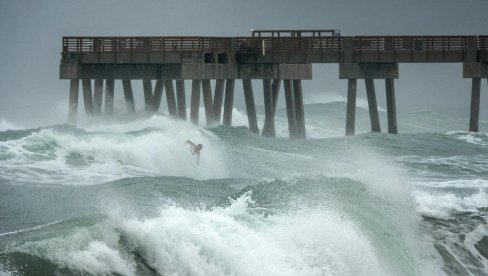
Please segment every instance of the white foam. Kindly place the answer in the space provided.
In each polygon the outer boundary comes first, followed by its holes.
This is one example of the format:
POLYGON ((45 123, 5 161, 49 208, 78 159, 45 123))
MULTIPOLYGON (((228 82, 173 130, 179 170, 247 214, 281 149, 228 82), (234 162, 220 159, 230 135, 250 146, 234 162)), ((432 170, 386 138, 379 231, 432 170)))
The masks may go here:
POLYGON ((0 263, 0 276, 8 276, 19 275, 19 273, 17 272, 12 271, 8 271, 8 269, 2 266, 4 266, 4 265, 0 263))
MULTIPOLYGON (((428 177, 426 178, 413 178, 410 182, 414 185, 419 187, 440 188, 451 188, 468 189, 472 188, 477 189, 488 188, 488 179, 475 178, 471 179, 465 179, 461 178, 457 179, 448 179, 442 178, 428 177)), ((431 176, 427 172, 426 175, 431 176)))
POLYGON ((479 145, 484 147, 488 146, 488 135, 484 133, 463 132, 461 131, 450 131, 445 134, 454 135, 456 139, 472 144, 479 145))
POLYGON ((61 237, 35 242, 29 242, 17 248, 17 251, 35 255, 50 260, 56 264, 80 271, 87 272, 93 275, 107 275, 115 273, 122 275, 135 275, 135 264, 129 256, 125 256, 118 248, 119 235, 116 232, 105 224, 89 228, 80 228, 77 232, 65 237, 61 237))
POLYGON ((248 206, 253 204, 249 193, 236 200, 229 208, 216 208, 211 211, 193 211, 175 207, 164 208, 158 217, 144 220, 130 220, 122 222, 121 231, 139 251, 149 265, 163 275, 171 274, 184 275, 223 275, 227 274, 246 275, 345 275, 378 275, 385 274, 375 255, 375 250, 354 224, 338 214, 326 211, 312 211, 306 214, 265 216, 254 213, 249 213, 248 206))
POLYGON ((488 195, 485 191, 481 190, 476 193, 464 196, 451 193, 424 191, 419 190, 412 193, 416 204, 416 208, 418 213, 425 216, 444 219, 450 219, 455 212, 477 212, 478 208, 488 207, 488 195))
POLYGON ((232 202, 231 206, 224 208, 216 207, 210 210, 189 210, 174 206, 166 206, 161 209, 159 216, 145 219, 128 219, 116 217, 95 226, 75 229, 76 232, 66 236, 26 243, 10 250, 36 255, 68 268, 96 275, 106 274, 135 275, 135 261, 132 254, 126 254, 126 248, 142 257, 145 263, 162 275, 387 275, 384 269, 389 265, 380 263, 375 248, 357 226, 344 215, 330 210, 304 210, 290 214, 270 215, 266 216, 253 211, 250 191, 232 202), (121 248, 120 240, 126 242, 121 248))
POLYGON ((473 178, 472 173, 467 174, 466 172, 474 172, 480 174, 485 173, 488 169, 488 160, 482 155, 462 155, 440 156, 427 156, 425 157, 413 155, 407 156, 399 156, 395 158, 402 163, 412 163, 416 165, 409 168, 410 171, 427 178, 442 177, 446 177, 453 178, 452 172, 456 172, 456 177, 463 175, 466 177, 473 178), (428 169, 431 166, 440 167, 442 166, 448 170, 438 170, 428 169), (422 165, 424 166, 417 166, 422 165))
MULTIPOLYGON (((169 118, 167 114, 159 114, 148 117, 142 117, 130 120, 126 118, 120 118, 122 119, 114 118, 110 119, 106 118, 87 117, 77 123, 77 127, 78 127, 91 132, 108 132, 123 133, 151 128, 171 130, 173 128, 180 128, 185 125, 189 128, 195 128, 188 117, 188 121, 174 120, 169 118)), ((234 108, 233 107, 232 118, 232 126, 248 126, 248 121, 246 113, 234 108)), ((204 108, 199 108, 199 127, 206 127, 206 117, 204 108)), ((190 110, 188 109, 186 114, 190 114, 190 110)), ((221 124, 223 121, 223 116, 221 116, 221 124)))
MULTIPOLYGON (((5 154, 14 156, 6 162, 0 162, 3 178, 39 183, 56 183, 74 185, 83 185, 101 183, 130 176, 151 175, 163 175, 182 176, 200 179, 215 178, 223 178, 228 176, 224 151, 224 147, 212 133, 187 123, 172 120, 162 116, 154 116, 148 120, 127 125, 113 125, 110 133, 105 132, 82 135, 67 133, 59 133, 50 129, 44 129, 25 138, 0 143, 5 154), (203 148, 199 166, 196 165, 196 157, 192 156, 185 144, 186 139, 203 144, 203 148), (161 128, 141 133, 124 133, 128 130, 135 131, 160 124, 161 128), (86 164, 72 166, 69 162, 70 156, 86 164), (33 152, 29 150, 29 146, 46 148, 41 152, 33 152)), ((107 128, 102 126, 99 130, 107 128)), ((98 127, 93 127, 92 132, 98 127)))
POLYGON ((399 165, 389 158, 383 156, 372 149, 354 144, 350 144, 342 150, 340 154, 332 153, 329 159, 322 158, 319 163, 322 167, 321 172, 325 176, 337 178, 348 178, 364 184, 372 193, 377 194, 389 200, 395 201, 399 204, 410 204, 410 199, 406 196, 411 191, 403 171, 399 165))
MULTIPOLYGON (((345 103, 347 102, 347 98, 341 94, 332 92, 327 92, 329 93, 305 93, 304 96, 304 103, 306 104, 323 103, 334 103, 336 102, 345 103)), ((366 99, 359 97, 356 100, 356 107, 358 107, 367 110, 369 109, 368 103, 366 99)), ((385 112, 386 112, 386 109, 382 108, 383 107, 378 106, 378 111, 385 112)))
POLYGON ((464 244, 469 251, 473 256, 476 256, 479 261, 483 263, 485 270, 484 268, 484 273, 488 273, 488 261, 485 256, 481 255, 477 248, 476 250, 475 244, 480 241, 483 237, 488 235, 488 226, 485 224, 480 224, 472 231, 466 234, 464 242, 464 244))
POLYGON ((36 230, 49 226, 53 225, 58 223, 60 221, 54 221, 54 222, 30 228, 14 231, 2 233, 0 233, 0 237, 5 236, 17 234, 21 233, 28 232, 35 230, 36 230))

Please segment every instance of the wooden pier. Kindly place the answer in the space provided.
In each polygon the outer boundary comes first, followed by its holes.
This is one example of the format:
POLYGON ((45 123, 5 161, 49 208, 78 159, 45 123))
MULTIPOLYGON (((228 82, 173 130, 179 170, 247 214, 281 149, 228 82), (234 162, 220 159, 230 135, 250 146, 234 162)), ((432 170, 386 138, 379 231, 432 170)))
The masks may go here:
POLYGON ((264 94, 265 118, 262 135, 269 137, 275 137, 274 117, 281 86, 284 87, 290 138, 306 138, 303 102, 302 81, 312 79, 312 63, 339 63, 339 79, 348 79, 346 122, 346 135, 354 135, 357 79, 365 80, 371 123, 371 131, 381 132, 377 107, 374 80, 379 79, 384 80, 386 89, 388 128, 388 133, 398 133, 397 125, 394 80, 399 78, 399 63, 463 63, 463 78, 472 78, 472 89, 469 131, 478 132, 481 78, 488 78, 488 36, 340 36, 338 32, 333 30, 253 30, 250 37, 63 37, 62 57, 60 67, 60 79, 70 79, 69 121, 74 124, 78 108, 79 83, 81 79, 85 112, 91 116, 100 116, 102 112, 102 99, 105 92, 103 113, 110 116, 113 112, 114 80, 121 80, 128 113, 135 113, 132 80, 142 80, 146 113, 151 114, 158 111, 164 90, 166 96, 169 115, 183 120, 187 120, 184 80, 192 80, 189 119, 198 125, 200 100, 202 93, 207 125, 218 123, 223 115, 223 125, 231 125, 235 80, 241 80, 243 84, 249 128, 253 132, 260 133, 257 120, 253 93, 252 80, 262 80, 264 94), (211 80, 215 80, 215 87, 211 87, 211 80))

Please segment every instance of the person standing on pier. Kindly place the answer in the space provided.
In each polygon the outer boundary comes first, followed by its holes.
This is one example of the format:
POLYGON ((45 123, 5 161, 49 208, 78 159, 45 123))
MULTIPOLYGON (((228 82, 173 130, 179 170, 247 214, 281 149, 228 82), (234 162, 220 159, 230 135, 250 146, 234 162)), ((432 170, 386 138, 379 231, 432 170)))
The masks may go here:
POLYGON ((197 165, 199 165, 200 153, 201 149, 203 148, 202 144, 195 145, 192 141, 188 140, 187 140, 185 144, 189 144, 190 145, 190 149, 189 149, 192 154, 197 156, 197 165))

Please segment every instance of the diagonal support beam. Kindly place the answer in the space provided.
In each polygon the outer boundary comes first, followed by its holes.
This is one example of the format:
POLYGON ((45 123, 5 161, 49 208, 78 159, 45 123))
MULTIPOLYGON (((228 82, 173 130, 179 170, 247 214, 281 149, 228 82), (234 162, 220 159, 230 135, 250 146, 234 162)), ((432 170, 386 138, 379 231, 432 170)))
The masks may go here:
POLYGON ((152 104, 153 112, 156 113, 159 111, 161 101, 162 97, 164 84, 162 79, 158 79, 156 82, 152 100, 152 104))
POLYGON ((377 103, 374 84, 374 80, 372 79, 365 79, 366 90, 367 94, 368 105, 370 117, 371 125, 371 131, 374 132, 381 132, 380 124, 379 119, 377 103))
POLYGON ((93 96, 91 84, 91 80, 89 79, 83 79, 82 82, 83 92, 83 96, 85 112, 87 115, 92 116, 93 114, 93 96))
POLYGON ((292 138, 296 138, 297 136, 296 127, 296 123, 295 106, 293 92, 292 81, 288 79, 285 79, 284 81, 285 97, 287 113, 288 122, 289 130, 289 137, 292 138))
POLYGON ((122 80, 123 84, 124 94, 126 106, 127 110, 129 114, 134 114, 135 112, 135 107, 133 93, 132 89, 131 80, 122 80))
POLYGON ((259 133, 259 129, 257 123, 257 119, 255 105, 253 94, 251 79, 243 79, 243 84, 245 100, 249 126, 249 129, 253 132, 258 134, 259 133))

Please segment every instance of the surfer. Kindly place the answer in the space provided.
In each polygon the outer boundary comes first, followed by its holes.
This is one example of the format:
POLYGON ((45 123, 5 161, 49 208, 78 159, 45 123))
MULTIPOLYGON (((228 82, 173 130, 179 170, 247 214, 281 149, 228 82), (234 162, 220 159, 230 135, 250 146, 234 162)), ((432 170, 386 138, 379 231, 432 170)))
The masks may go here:
POLYGON ((187 140, 185 144, 189 144, 190 145, 190 149, 189 149, 192 154, 197 156, 197 165, 199 165, 200 152, 203 147, 202 144, 195 145, 192 141, 188 140, 187 140))

